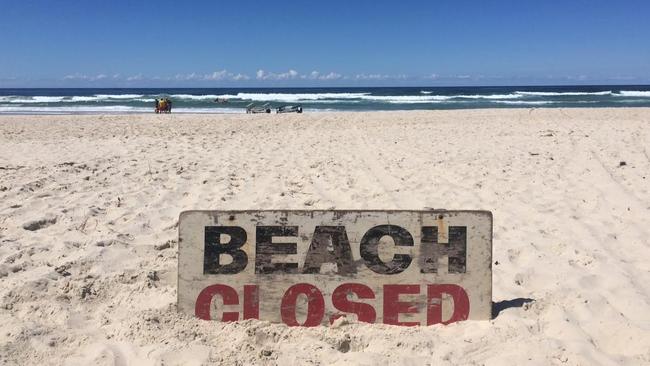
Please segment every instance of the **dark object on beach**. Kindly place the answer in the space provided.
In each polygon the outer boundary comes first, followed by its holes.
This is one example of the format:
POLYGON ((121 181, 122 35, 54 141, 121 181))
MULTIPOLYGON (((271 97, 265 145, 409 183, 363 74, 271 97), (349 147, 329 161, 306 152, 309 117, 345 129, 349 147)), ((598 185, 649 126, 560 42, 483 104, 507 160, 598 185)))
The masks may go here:
POLYGON ((287 105, 283 106, 280 106, 280 107, 276 109, 276 113, 302 113, 303 110, 301 105, 287 105))
POLYGON ((171 113, 172 106, 172 102, 170 99, 166 98, 162 98, 160 99, 156 99, 156 107, 155 112, 158 113, 171 113))
POLYGON ((36 231, 52 225, 56 223, 57 222, 57 218, 53 216, 50 216, 36 220, 33 220, 23 224, 22 228, 25 230, 32 231, 36 231))
POLYGON ((265 104, 260 106, 255 105, 252 103, 246 106, 246 113, 271 113, 271 108, 270 108, 268 103, 265 104))
POLYGON ((620 161, 619 166, 620 167, 625 166, 628 164, 624 161, 620 161))

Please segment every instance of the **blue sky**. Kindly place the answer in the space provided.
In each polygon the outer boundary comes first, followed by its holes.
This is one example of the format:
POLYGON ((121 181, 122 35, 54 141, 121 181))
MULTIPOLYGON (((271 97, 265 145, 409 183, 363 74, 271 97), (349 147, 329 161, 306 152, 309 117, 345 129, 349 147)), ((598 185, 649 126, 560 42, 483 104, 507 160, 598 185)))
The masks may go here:
POLYGON ((650 84, 650 1, 361 1, 168 1, 92 0, 62 1, 0 0, 0 87, 101 87, 194 86, 199 87, 248 86, 503 85, 568 84, 650 84))

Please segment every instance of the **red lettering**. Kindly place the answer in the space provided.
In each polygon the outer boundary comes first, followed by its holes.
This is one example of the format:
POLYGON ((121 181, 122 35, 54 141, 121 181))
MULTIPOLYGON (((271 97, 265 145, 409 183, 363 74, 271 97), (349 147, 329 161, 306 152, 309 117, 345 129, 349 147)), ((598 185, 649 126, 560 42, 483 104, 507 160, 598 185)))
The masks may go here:
POLYGON ((244 285, 244 294, 243 317, 245 319, 259 319, 259 291, 257 285, 244 285))
MULTIPOLYGON (((373 307, 369 304, 351 301, 347 298, 348 294, 353 293, 360 299, 373 299, 375 298, 373 290, 366 285, 354 283, 347 283, 339 286, 335 289, 332 295, 332 303, 336 309, 348 313, 353 313, 357 315, 358 320, 363 322, 374 323, 376 319, 376 313, 373 307)), ((330 317, 330 322, 332 323, 344 314, 340 314, 335 314, 330 317)))
MULTIPOLYGON (((325 303, 322 293, 316 286, 306 283, 300 283, 290 287, 283 296, 280 309, 282 321, 289 326, 306 326, 311 327, 320 325, 325 314, 325 303), (296 318, 296 307, 297 297, 302 294, 307 295, 307 318, 301 325, 296 318)), ((462 287, 454 284, 429 284, 427 288, 427 325, 444 324, 465 320, 469 317, 470 303, 468 295, 462 287), (453 311, 448 320, 442 320, 442 296, 451 296, 453 311)), ((358 300, 375 299, 375 294, 369 286, 357 283, 343 283, 332 292, 332 306, 339 312, 329 316, 330 324, 346 313, 356 314, 358 321, 372 323, 376 322, 377 312, 371 304, 349 299, 349 294, 354 294, 358 300)), ((420 293, 420 286, 413 284, 392 284, 383 286, 383 323, 388 324, 406 326, 420 325, 420 321, 400 322, 399 314, 418 314, 418 307, 416 301, 400 301, 400 295, 405 294, 416 295, 420 293)), ((195 314, 199 319, 211 320, 212 302, 215 296, 220 295, 223 305, 239 305, 239 296, 235 289, 226 285, 216 284, 207 287, 200 292, 195 303, 195 314)), ((258 285, 243 285, 243 319, 259 319, 259 306, 260 298, 258 285)), ((224 311, 221 316, 221 322, 239 321, 240 313, 233 311, 224 311)))
POLYGON ((403 302, 399 301, 399 294, 419 294, 420 290, 420 285, 384 285, 383 296, 384 315, 383 320, 385 324, 408 326, 414 326, 419 325, 419 322, 399 322, 399 314, 403 313, 411 314, 419 312, 417 306, 412 302, 403 302))
MULTIPOLYGON (((197 298, 195 305, 195 316, 201 319, 210 320, 211 318, 210 312, 212 299, 216 295, 221 295, 224 305, 239 305, 238 293, 232 287, 220 284, 216 284, 207 287, 201 291, 197 298)), ((221 321, 227 322, 230 321, 237 321, 239 317, 239 312, 223 312, 221 321)))
POLYGON ((465 290, 460 286, 452 284, 442 284, 438 285, 428 285, 427 296, 427 324, 429 325, 441 323, 446 324, 467 319, 469 314, 470 304, 468 296, 465 290), (454 307, 453 315, 446 321, 442 321, 442 293, 452 296, 454 307))
POLYGON ((282 299, 281 306, 281 316, 284 323, 290 326, 307 326, 309 327, 318 326, 321 322, 324 315, 325 305, 323 296, 317 287, 307 283, 300 283, 290 287, 285 293, 282 299), (296 301, 299 294, 305 294, 307 297, 307 318, 303 324, 299 324, 295 315, 296 301))

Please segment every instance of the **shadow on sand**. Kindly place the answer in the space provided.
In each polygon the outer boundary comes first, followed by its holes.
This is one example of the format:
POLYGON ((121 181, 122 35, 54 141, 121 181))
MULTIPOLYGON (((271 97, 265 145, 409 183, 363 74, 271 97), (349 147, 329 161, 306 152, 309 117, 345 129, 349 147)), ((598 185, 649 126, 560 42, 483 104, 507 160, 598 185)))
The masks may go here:
POLYGON ((511 308, 519 308, 523 306, 528 303, 534 302, 536 300, 529 298, 516 298, 514 299, 501 301, 492 303, 492 319, 496 318, 502 311, 511 308))

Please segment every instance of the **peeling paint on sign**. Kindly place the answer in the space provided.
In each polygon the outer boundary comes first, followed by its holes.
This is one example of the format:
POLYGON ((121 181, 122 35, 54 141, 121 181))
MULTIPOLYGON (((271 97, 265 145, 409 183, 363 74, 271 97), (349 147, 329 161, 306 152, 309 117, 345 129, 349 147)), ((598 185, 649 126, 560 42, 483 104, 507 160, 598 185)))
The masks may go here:
POLYGON ((179 230, 178 306, 180 311, 205 319, 234 321, 252 318, 284 323, 291 326, 313 326, 330 323, 343 315, 365 322, 412 326, 417 325, 445 324, 466 319, 490 319, 491 313, 492 214, 487 211, 353 211, 346 210, 312 211, 276 210, 272 211, 186 211, 180 215, 179 230))

